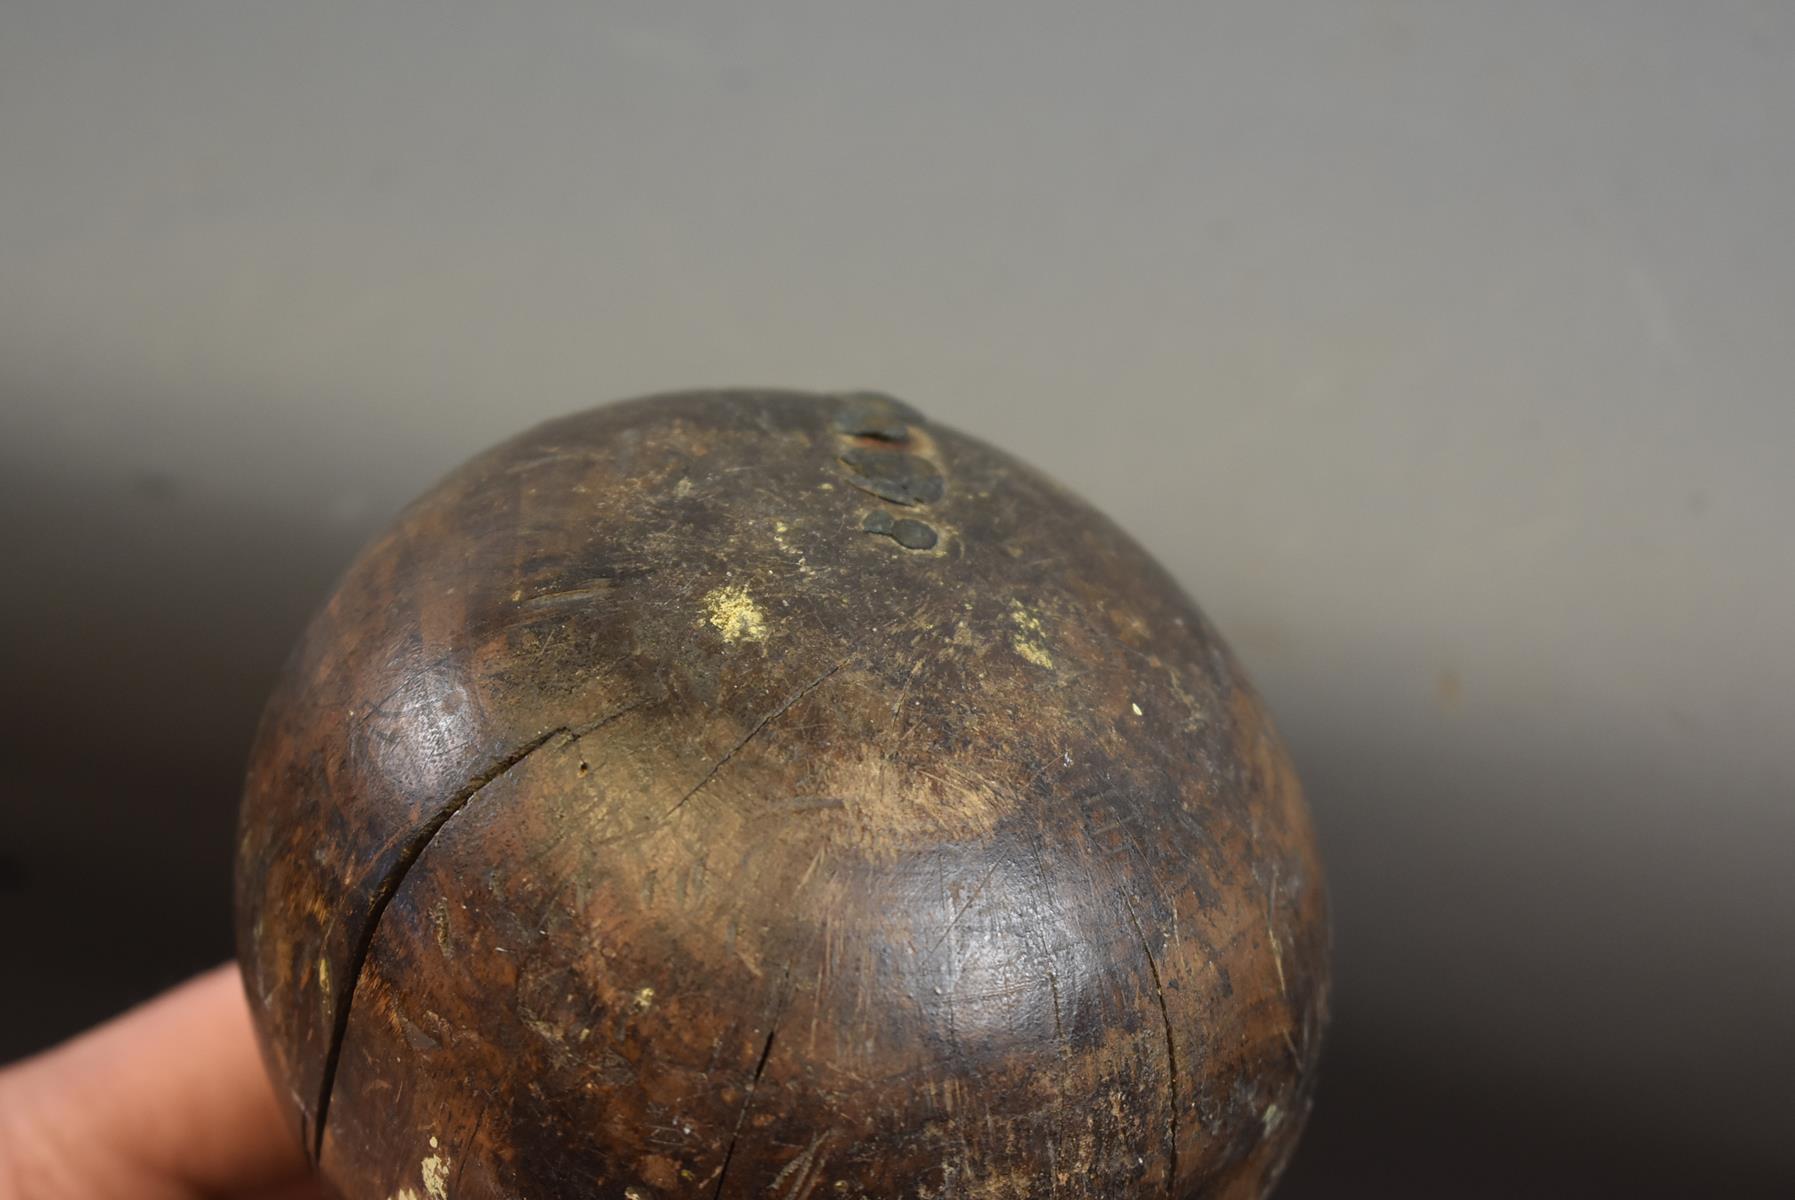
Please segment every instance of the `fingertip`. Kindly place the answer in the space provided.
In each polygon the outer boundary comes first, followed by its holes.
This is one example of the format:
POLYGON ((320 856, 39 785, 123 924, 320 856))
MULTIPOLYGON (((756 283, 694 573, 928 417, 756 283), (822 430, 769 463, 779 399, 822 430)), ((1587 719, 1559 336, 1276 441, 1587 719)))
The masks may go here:
POLYGON ((8 1096, 7 1107, 29 1112, 29 1151, 65 1160, 49 1164, 57 1175, 81 1179, 81 1195, 216 1194, 270 1189, 304 1176, 306 1162, 280 1107, 261 1058, 237 966, 226 963, 97 1028, 0 1075, 0 1096, 8 1096))

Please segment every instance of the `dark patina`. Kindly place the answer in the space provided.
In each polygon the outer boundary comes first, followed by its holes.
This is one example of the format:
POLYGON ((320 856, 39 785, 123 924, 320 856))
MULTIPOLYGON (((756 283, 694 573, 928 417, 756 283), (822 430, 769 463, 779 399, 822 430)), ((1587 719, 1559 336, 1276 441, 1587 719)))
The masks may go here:
POLYGON ((1325 893, 1301 794, 1275 732, 1228 651, 1175 582, 1115 525, 1030 468, 882 396, 696 392, 613 405, 545 424, 471 461, 414 504, 358 558, 299 646, 264 716, 248 773, 238 860, 237 906, 244 975, 271 1069, 308 1148, 346 1199, 776 1197, 780 1200, 1261 1197, 1288 1156, 1309 1105, 1326 1001, 1325 893))

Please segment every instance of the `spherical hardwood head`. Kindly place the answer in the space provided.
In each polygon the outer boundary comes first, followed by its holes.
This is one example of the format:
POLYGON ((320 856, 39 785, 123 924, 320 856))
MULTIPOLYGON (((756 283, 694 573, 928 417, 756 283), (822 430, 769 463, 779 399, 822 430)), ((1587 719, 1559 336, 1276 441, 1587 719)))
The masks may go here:
POLYGON ((1166 573, 1115 525, 1039 473, 884 396, 742 391, 647 397, 547 423, 469 462, 420 499, 359 556, 292 656, 255 741, 242 812, 236 901, 245 978, 270 1067, 308 1148, 347 1200, 777 1197, 781 1200, 1259 1197, 1272 1186, 1308 1110, 1327 993, 1325 892, 1300 789, 1261 705, 1211 627, 1166 573))

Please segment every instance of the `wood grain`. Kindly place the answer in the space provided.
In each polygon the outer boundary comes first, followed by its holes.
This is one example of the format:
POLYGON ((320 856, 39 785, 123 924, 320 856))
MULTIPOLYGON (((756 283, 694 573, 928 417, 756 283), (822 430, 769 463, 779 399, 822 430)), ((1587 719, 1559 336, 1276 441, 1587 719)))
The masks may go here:
POLYGON ((239 934, 247 983, 272 1072, 324 1173, 349 1200, 606 1197, 1256 1198, 1273 1183, 1309 1107, 1327 993, 1325 891, 1300 790, 1270 723, 1225 646, 1173 581, 1115 525, 1033 469, 882 397, 740 391, 649 397, 545 424, 467 464, 410 507, 353 565, 296 650, 262 723, 245 787, 238 875, 239 934))

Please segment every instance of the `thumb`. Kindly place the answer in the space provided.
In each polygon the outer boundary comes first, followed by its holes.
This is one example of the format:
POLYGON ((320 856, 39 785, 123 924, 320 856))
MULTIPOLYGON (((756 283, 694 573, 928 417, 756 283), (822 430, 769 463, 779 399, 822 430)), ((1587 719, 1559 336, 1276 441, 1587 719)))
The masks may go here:
POLYGON ((306 1183, 306 1161, 286 1125, 257 1050, 239 973, 234 964, 217 968, 63 1045, 0 1071, 0 1200, 196 1200, 203 1196, 323 1196, 306 1183))

